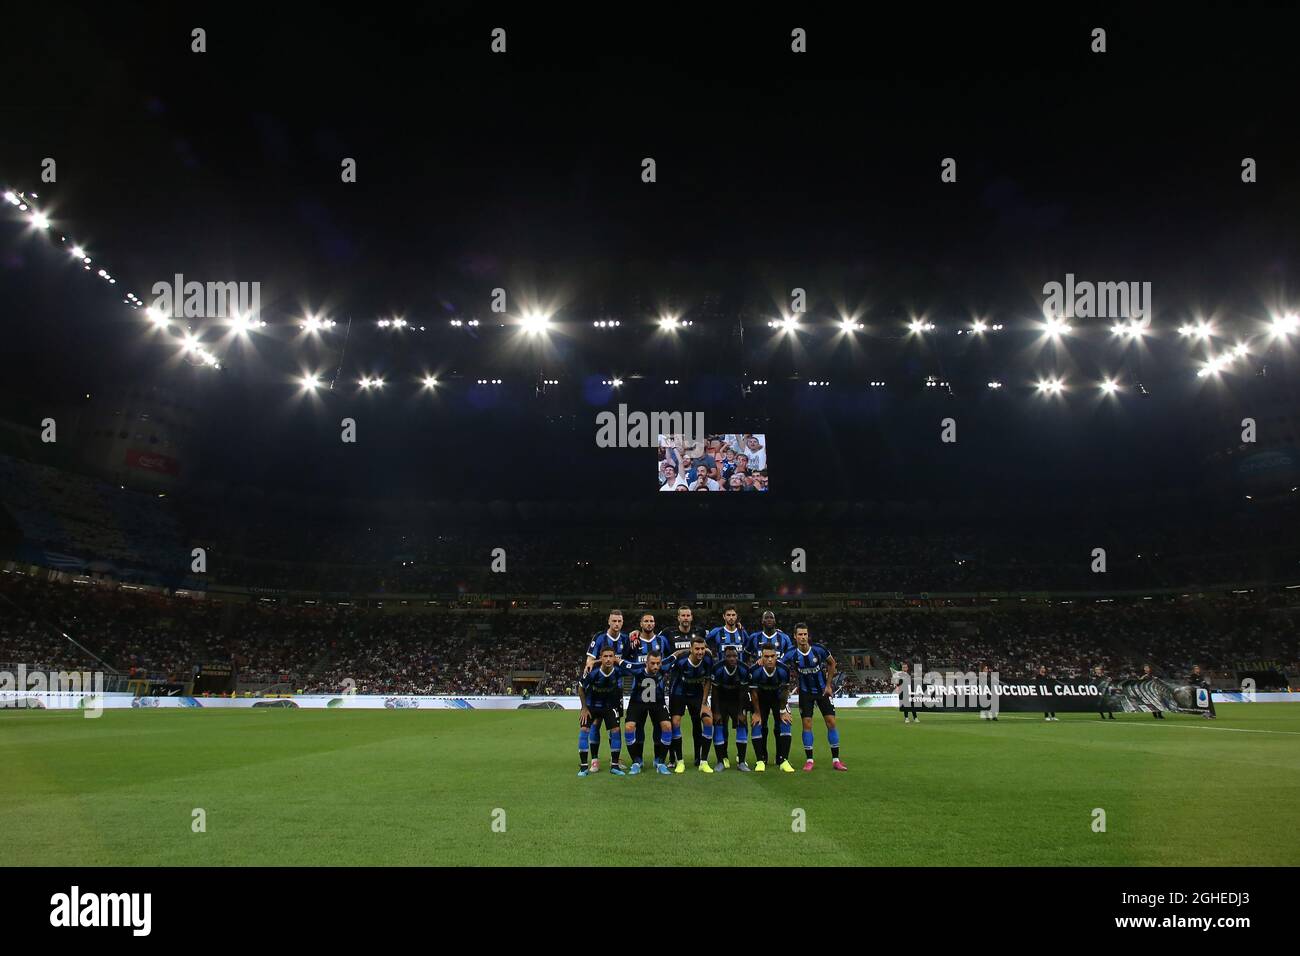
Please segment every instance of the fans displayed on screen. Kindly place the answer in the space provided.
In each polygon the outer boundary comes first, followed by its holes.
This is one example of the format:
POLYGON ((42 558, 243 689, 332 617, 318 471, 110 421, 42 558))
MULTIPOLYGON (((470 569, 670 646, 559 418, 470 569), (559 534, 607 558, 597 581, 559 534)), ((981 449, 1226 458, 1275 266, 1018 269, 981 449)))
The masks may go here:
POLYGON ((681 435, 658 435, 658 474, 659 490, 669 492, 766 492, 768 488, 767 440, 765 434, 715 434, 696 439, 681 435))

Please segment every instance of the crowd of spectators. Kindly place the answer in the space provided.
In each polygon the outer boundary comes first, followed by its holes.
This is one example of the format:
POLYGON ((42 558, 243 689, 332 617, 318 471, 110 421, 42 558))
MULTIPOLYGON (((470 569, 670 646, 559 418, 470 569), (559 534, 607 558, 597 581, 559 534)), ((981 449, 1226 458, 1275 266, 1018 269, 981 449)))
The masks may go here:
MULTIPOLYGON (((31 669, 72 670, 108 666, 123 674, 184 683, 192 679, 196 665, 227 662, 241 684, 323 693, 426 694, 574 693, 589 639, 604 627, 604 612, 525 612, 425 610, 192 599, 134 590, 49 581, 0 573, 0 662, 24 663, 31 669)), ((1231 672, 1238 661, 1271 659, 1293 668, 1300 657, 1300 605, 1283 592, 1264 597, 1256 594, 1145 601, 1012 601, 965 607, 904 607, 870 610, 782 611, 779 624, 789 632, 799 619, 840 659, 840 693, 888 692, 888 670, 904 659, 927 669, 976 670, 982 663, 1005 675, 1026 675, 1042 664, 1057 677, 1083 676, 1100 664, 1111 677, 1136 675, 1145 663, 1164 674, 1183 674, 1195 663, 1209 672, 1231 672)), ((672 627, 673 610, 657 613, 660 627, 672 627)), ((741 622, 757 626, 758 612, 745 608, 741 622)), ((711 627, 715 622, 702 610, 696 622, 711 627)))

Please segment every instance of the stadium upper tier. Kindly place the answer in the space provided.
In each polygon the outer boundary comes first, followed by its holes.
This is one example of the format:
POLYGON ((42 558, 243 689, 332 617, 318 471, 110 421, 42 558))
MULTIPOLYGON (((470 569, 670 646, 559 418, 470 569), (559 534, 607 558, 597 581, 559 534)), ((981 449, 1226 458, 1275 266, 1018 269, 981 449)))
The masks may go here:
POLYGON ((923 508, 880 506, 864 520, 861 505, 847 507, 843 520, 834 520, 837 505, 827 504, 828 515, 759 516, 765 519, 594 524, 551 515, 542 520, 519 520, 526 508, 508 503, 461 508, 424 502, 294 503, 249 492, 218 498, 136 492, 76 473, 0 455, 0 501, 12 525, 8 541, 0 531, 0 557, 47 567, 104 572, 117 580, 201 589, 235 586, 355 594, 656 595, 686 597, 702 593, 744 593, 775 597, 803 595, 1184 589, 1294 583, 1300 578, 1300 509, 1294 504, 1223 509, 1213 514, 1183 510, 1116 511, 1103 518, 1065 508, 1049 516, 928 515, 923 508), (194 548, 204 551, 205 573, 191 573, 194 548), (806 556, 806 570, 792 570, 795 548, 806 556), (495 549, 504 550, 504 573, 493 569, 495 549), (1105 551, 1105 572, 1098 573, 1096 548, 1105 551))

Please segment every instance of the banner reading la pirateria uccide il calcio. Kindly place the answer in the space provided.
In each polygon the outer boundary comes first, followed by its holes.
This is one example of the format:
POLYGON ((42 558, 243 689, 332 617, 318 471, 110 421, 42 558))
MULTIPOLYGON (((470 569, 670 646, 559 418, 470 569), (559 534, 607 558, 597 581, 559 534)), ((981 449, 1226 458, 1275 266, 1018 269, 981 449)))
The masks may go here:
MULTIPOLYGON (((919 681, 911 687, 912 704, 918 709, 965 711, 995 710, 1009 712, 1095 712, 1102 711, 1150 712, 1159 711, 1216 715, 1209 688, 1189 683, 1174 683, 1159 678, 1111 680, 1107 679, 1062 679, 1035 676, 1018 680, 995 678, 991 681, 919 681)), ((908 692, 904 683, 899 688, 900 698, 908 692)))

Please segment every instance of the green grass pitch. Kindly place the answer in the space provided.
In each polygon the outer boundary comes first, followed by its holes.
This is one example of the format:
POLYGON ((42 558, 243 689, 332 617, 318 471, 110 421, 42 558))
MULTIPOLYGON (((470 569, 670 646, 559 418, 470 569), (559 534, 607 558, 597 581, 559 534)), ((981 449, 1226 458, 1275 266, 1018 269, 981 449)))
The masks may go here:
POLYGON ((549 711, 174 710, 110 711, 94 721, 73 712, 0 712, 0 826, 8 865, 571 865, 742 865, 811 862, 821 865, 1300 865, 1293 827, 1300 800, 1300 707, 1284 704, 1223 705, 1219 720, 1130 714, 1105 723, 1090 715, 1065 715, 1054 725, 1028 715, 1006 715, 994 725, 970 715, 927 715, 919 725, 904 725, 895 710, 858 710, 841 715, 843 755, 851 772, 832 773, 819 717, 815 772, 614 777, 606 772, 609 745, 602 746, 602 773, 576 778, 577 713, 549 711), (206 833, 192 832, 194 809, 206 811, 206 833), (1105 810, 1106 832, 1093 832, 1094 808, 1105 810), (805 829, 795 833, 796 811, 802 809, 805 829))

